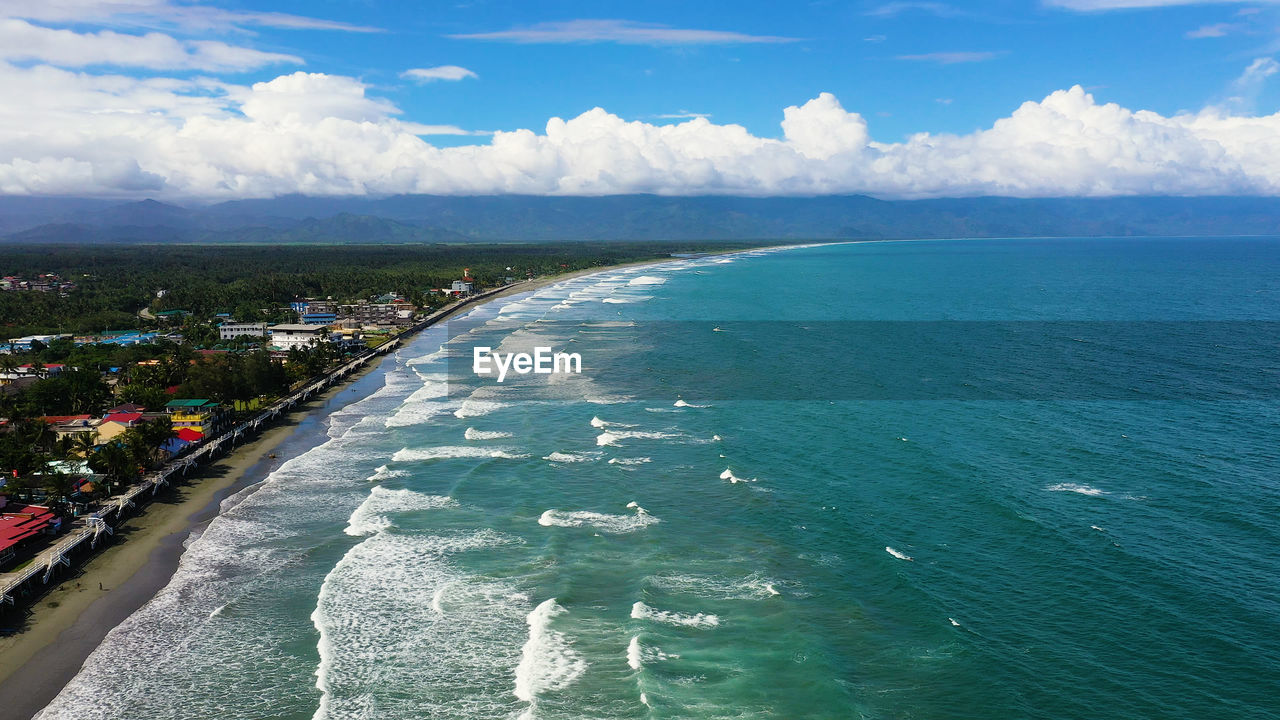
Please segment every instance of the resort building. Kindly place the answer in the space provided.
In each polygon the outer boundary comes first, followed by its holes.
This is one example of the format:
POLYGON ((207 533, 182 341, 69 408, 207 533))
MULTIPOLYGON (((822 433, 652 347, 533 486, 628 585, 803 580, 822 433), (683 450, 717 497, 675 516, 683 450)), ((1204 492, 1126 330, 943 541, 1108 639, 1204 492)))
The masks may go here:
POLYGON ((296 347, 304 347, 318 344, 323 341, 323 336, 327 334, 328 328, 322 325, 292 324, 280 324, 269 327, 270 344, 274 347, 286 351, 296 347))
POLYGON ((264 323, 224 322, 219 327, 219 338, 222 340, 231 340, 238 337, 247 336, 266 337, 268 326, 264 323))
POLYGON ((388 326, 400 324, 411 324, 415 306, 406 302, 375 303, 363 302, 350 305, 342 305, 339 309, 339 319, 345 322, 350 322, 359 327, 370 325, 379 325, 388 326), (407 317, 409 322, 404 322, 407 317))
POLYGON ((216 402, 205 399, 176 399, 166 404, 165 408, 168 413, 173 429, 181 434, 182 430, 189 430, 200 433, 205 436, 216 434, 221 427, 224 416, 220 406, 216 402))

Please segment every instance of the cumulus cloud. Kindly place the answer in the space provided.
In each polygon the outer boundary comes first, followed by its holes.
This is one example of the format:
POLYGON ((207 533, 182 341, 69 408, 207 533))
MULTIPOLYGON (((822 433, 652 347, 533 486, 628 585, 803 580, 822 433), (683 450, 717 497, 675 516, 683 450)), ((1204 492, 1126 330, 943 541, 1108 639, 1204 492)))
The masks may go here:
MULTIPOLYGON (((422 136, 461 129, 400 119, 400 110, 351 77, 299 72, 247 86, 206 79, 138 78, 77 72, 45 66, 21 67, 0 62, 0 88, 28 102, 0 104, 0 194, 99 194, 218 198, 305 194, 610 194, 621 193, 778 195, 783 194, 867 193, 890 197, 994 195, 1031 196, 1096 196, 1138 194, 1274 194, 1280 191, 1280 115, 1254 117, 1216 108, 1171 117, 1100 102, 1080 87, 1056 91, 1041 100, 1028 102, 985 129, 962 135, 921 133, 896 144, 872 141, 866 119, 827 93, 782 111, 781 137, 760 137, 740 125, 714 123, 703 116, 668 124, 629 121, 598 107, 571 119, 551 118, 540 132, 525 129, 495 132, 489 142, 455 147, 435 147, 422 136)), ((1276 71, 1262 62, 1249 77, 1276 71)))
POLYGON ((455 39, 495 41, 529 44, 558 44, 607 42, 635 45, 712 45, 796 42, 796 38, 762 35, 753 35, 729 31, 677 28, 664 25, 613 19, 576 19, 571 21, 539 23, 531 26, 493 32, 449 35, 455 39))
POLYGON ((169 35, 156 32, 140 35, 123 34, 108 30, 92 33, 80 33, 69 30, 41 27, 19 19, 0 19, 0 60, 45 62, 64 67, 80 67, 98 65, 174 70, 191 69, 218 71, 242 71, 279 63, 302 64, 302 59, 291 55, 264 52, 215 41, 181 41, 169 35))
POLYGON ((463 67, 452 65, 446 65, 427 68, 413 68, 401 73, 401 77, 424 83, 438 81, 458 81, 468 78, 479 78, 476 73, 463 67))

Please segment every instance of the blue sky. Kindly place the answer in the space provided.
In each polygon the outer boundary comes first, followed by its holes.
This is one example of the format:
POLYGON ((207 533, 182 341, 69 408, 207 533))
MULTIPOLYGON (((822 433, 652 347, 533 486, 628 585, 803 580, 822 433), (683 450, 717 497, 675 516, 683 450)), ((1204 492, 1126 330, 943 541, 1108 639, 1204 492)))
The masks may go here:
MULTIPOLYGON (((1101 100, 1171 114, 1219 102, 1252 59, 1269 54, 1280 29, 1275 9, 1244 3, 1212 3, 1088 12, 1019 0, 976 3, 893 2, 729 3, 649 2, 475 2, 458 3, 348 2, 221 3, 225 8, 285 12, 381 29, 373 34, 259 28, 248 46, 304 57, 307 71, 360 76, 421 122, 484 130, 540 127, 551 116, 571 117, 598 105, 628 119, 670 121, 660 116, 690 112, 710 114, 715 121, 743 124, 756 135, 778 136, 782 108, 829 91, 869 119, 874 139, 893 142, 915 132, 964 132, 987 126, 1024 102, 1079 83, 1101 100), (679 41, 632 44, 604 41, 522 42, 458 38, 589 19, 791 39, 787 42, 679 41), (407 68, 460 65, 479 76, 456 82, 411 83, 398 77, 407 68), (1216 24, 1222 36, 1187 37, 1216 24)), ((1277 94, 1271 90, 1258 99, 1265 109, 1275 109, 1277 94)), ((268 79, 279 67, 250 74, 268 79)))
POLYGON ((0 0, 0 92, 33 98, 33 109, 0 111, 0 193, 267 195, 280 193, 491 192, 605 193, 618 192, 793 194, 856 192, 902 196, 997 194, 1271 193, 1280 187, 1280 159, 1258 149, 1276 147, 1280 32, 1280 4, 1167 0, 998 0, 982 3, 865 0, 808 2, 532 2, 477 0, 458 2, 163 0, 0 0), (217 146, 239 132, 261 144, 263 158, 217 146), (577 120, 556 138, 547 134, 550 117, 577 120), (792 132, 779 126, 788 107, 801 110, 792 132), (352 144, 366 143, 378 162, 362 163, 352 144), (504 132, 532 130, 495 150, 504 132), (1031 164, 1017 158, 1047 146, 1043 157, 1031 164), (983 152, 999 161, 990 173, 983 152), (481 170, 459 174, 467 161, 481 170), (609 115, 582 115, 599 106, 609 115))

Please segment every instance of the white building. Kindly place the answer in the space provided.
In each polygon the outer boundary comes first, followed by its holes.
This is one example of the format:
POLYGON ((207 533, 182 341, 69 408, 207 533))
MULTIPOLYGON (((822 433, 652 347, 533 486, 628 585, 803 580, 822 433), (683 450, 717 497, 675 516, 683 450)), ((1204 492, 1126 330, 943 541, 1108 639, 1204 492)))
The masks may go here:
POLYGON ((304 347, 317 344, 323 341, 322 335, 327 335, 329 330, 328 326, 299 324, 279 324, 268 328, 271 345, 282 350, 289 350, 295 347, 304 347))
POLYGON ((266 336, 268 327, 266 323, 258 323, 224 322, 219 327, 219 335, 221 340, 229 340, 243 336, 252 336, 261 337, 266 336))

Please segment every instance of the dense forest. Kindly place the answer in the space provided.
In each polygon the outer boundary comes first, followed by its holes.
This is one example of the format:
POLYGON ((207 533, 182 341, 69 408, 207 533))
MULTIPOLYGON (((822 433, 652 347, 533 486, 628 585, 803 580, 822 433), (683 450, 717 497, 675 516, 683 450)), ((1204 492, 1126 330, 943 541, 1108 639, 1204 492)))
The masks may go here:
POLYGON ((52 292, 0 292, 0 339, 43 333, 84 333, 140 327, 139 311, 185 310, 205 319, 219 312, 231 313, 241 320, 280 320, 269 311, 300 297, 317 297, 351 301, 396 292, 418 305, 432 304, 429 289, 447 287, 468 268, 481 287, 497 286, 507 277, 541 276, 628 261, 658 258, 677 252, 725 250, 727 243, 588 243, 460 245, 245 245, 223 246, 171 245, 122 245, 100 246, 33 245, 0 247, 0 275, 30 276, 54 272, 78 286, 64 297, 52 292))

